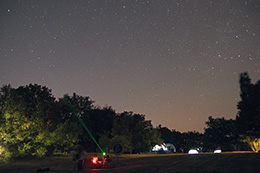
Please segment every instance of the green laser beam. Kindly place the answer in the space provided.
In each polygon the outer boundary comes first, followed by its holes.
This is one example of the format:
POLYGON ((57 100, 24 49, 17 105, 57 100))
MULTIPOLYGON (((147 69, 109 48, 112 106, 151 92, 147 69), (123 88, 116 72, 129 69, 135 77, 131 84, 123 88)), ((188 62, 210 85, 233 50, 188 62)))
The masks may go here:
POLYGON ((77 112, 71 103, 67 98, 66 100, 71 109, 73 113, 78 119, 84 128, 88 133, 92 139, 98 147, 104 156, 104 152, 93 136, 85 124, 82 120, 78 115, 77 112))

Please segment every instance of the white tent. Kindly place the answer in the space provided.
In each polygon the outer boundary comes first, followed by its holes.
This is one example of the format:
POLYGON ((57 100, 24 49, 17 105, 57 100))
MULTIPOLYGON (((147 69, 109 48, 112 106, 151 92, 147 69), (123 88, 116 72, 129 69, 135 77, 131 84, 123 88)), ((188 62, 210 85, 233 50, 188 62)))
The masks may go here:
POLYGON ((169 151, 176 152, 176 147, 172 144, 168 143, 166 144, 165 145, 165 146, 169 151))
POLYGON ((152 150, 153 151, 171 151, 176 152, 176 147, 172 144, 168 143, 166 144, 164 143, 160 145, 155 145, 152 150))
POLYGON ((165 146, 165 144, 157 145, 157 144, 153 147, 152 151, 163 151, 161 150, 165 151, 169 151, 168 150, 165 146))

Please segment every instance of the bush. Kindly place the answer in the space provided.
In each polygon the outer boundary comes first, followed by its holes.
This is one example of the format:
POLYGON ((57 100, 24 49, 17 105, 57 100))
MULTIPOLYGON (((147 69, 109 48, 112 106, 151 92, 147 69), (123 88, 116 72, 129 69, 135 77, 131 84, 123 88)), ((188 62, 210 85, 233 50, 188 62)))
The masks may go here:
POLYGON ((37 157, 41 158, 42 157, 46 156, 46 155, 48 151, 46 148, 42 147, 40 147, 40 148, 36 150, 36 153, 37 157))
POLYGON ((12 160, 17 157, 17 152, 13 152, 7 149, 8 148, 1 147, 0 150, 0 159, 4 161, 7 161, 12 160))
POLYGON ((260 150, 260 138, 252 138, 248 136, 244 139, 244 142, 248 143, 248 144, 253 151, 253 152, 258 153, 260 150))

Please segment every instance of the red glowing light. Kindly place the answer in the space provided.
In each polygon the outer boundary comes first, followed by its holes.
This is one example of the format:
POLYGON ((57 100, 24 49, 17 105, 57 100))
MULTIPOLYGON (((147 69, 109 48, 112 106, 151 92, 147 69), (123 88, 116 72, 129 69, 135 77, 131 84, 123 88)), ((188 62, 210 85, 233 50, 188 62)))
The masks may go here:
POLYGON ((95 164, 99 163, 98 162, 98 157, 94 156, 92 159, 92 163, 95 164))

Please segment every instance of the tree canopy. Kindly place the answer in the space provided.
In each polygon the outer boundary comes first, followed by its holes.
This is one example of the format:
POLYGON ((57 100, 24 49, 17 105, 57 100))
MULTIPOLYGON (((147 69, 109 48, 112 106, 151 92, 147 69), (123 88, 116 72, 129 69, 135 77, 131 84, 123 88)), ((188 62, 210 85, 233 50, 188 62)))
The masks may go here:
POLYGON ((49 155, 56 151, 68 154, 74 151, 81 145, 89 151, 96 151, 97 147, 96 143, 85 130, 77 117, 86 125, 94 138, 106 152, 110 152, 114 145, 120 143, 123 147, 123 152, 128 153, 138 153, 150 151, 155 144, 170 143, 176 146, 178 152, 186 152, 192 147, 204 147, 204 151, 210 149, 214 149, 220 147, 224 150, 240 150, 245 148, 241 141, 249 144, 253 151, 258 152, 260 148, 260 80, 253 85, 247 72, 241 74, 239 79, 241 101, 237 102, 238 113, 235 120, 222 118, 214 118, 210 116, 206 122, 206 126, 204 134, 195 131, 182 133, 175 130, 171 130, 166 127, 159 126, 154 128, 150 120, 146 120, 144 115, 129 111, 129 112, 116 113, 112 107, 108 106, 102 108, 94 105, 94 101, 87 96, 80 96, 74 93, 70 97, 67 93, 61 98, 57 99, 53 96, 51 90, 46 87, 35 84, 31 84, 14 88, 9 85, 4 85, 0 90, 0 159, 10 159, 35 155, 39 157, 49 155))
POLYGON ((237 104, 238 109, 238 113, 236 117, 237 127, 238 130, 241 138, 242 138, 244 142, 248 143, 252 150, 256 152, 260 151, 260 97, 260 80, 258 81, 254 84, 252 84, 249 76, 247 72, 240 74, 240 88, 241 92, 240 93, 241 101, 237 104))
POLYGON ((5 148, 4 152, 2 154, 5 158, 28 155, 30 153, 35 153, 40 156, 45 155, 53 150, 53 141, 51 137, 51 133, 55 130, 56 126, 55 115, 55 99, 48 88, 30 84, 25 87, 21 87, 14 89, 9 85, 2 87, 0 96, 1 98, 0 113, 1 117, 0 132, 0 145, 5 148))
POLYGON ((241 90, 240 94, 241 100, 238 104, 237 106, 239 111, 236 117, 236 119, 238 127, 240 134, 253 137, 260 138, 260 86, 260 81, 256 82, 256 84, 252 84, 249 76, 248 73, 242 73, 240 76, 240 90, 241 90))
POLYGON ((124 144, 125 152, 133 153, 149 151, 157 142, 162 142, 158 131, 154 129, 150 121, 145 120, 145 115, 136 114, 132 112, 117 113, 110 107, 101 108, 93 105, 94 102, 88 96, 84 97, 74 93, 70 96, 66 94, 61 98, 57 99, 52 95, 51 90, 44 86, 30 84, 25 86, 21 86, 15 89, 8 85, 4 85, 0 91, 0 143, 0 157, 7 160, 13 158, 35 155, 41 157, 52 153, 56 150, 68 154, 73 151, 75 151, 77 147, 82 146, 89 151, 97 151, 97 146, 82 126, 75 115, 77 114, 88 128, 94 138, 104 144, 104 140, 107 140, 104 147, 111 149, 115 143, 120 143, 124 144), (74 110, 71 110, 71 104, 74 110))
POLYGON ((236 132, 235 122, 236 121, 231 119, 227 120, 224 118, 215 118, 215 119, 210 116, 206 122, 207 127, 205 128, 204 137, 204 147, 208 149, 215 149, 221 146, 222 150, 227 151, 233 150, 235 149, 234 147, 236 144, 237 140, 237 136, 238 136, 236 132))

